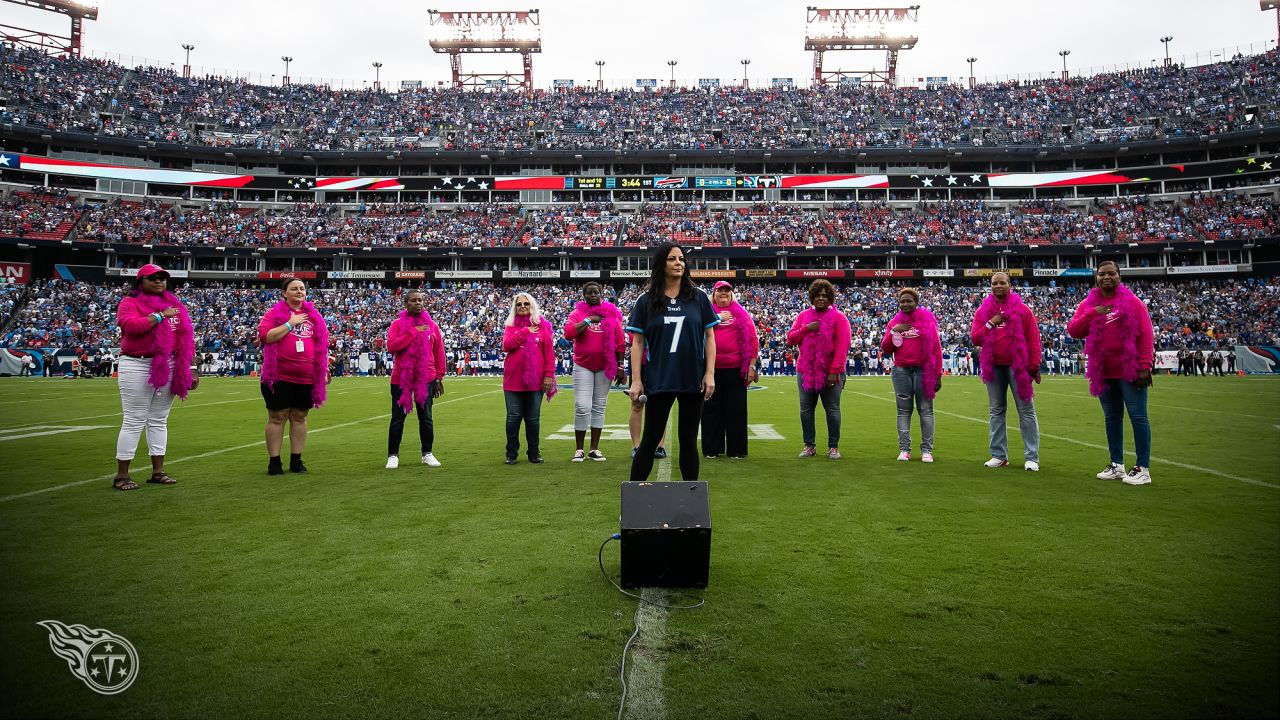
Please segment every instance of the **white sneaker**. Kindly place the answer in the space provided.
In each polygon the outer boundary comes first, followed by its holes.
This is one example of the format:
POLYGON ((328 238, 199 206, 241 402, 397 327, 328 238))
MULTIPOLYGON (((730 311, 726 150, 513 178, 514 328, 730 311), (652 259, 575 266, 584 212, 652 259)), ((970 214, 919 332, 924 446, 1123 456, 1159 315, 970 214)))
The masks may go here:
POLYGON ((901 451, 897 457, 897 460, 905 462, 910 460, 910 451, 901 451))
POLYGON ((921 461, 925 463, 934 463, 934 458, 932 453, 926 452, 921 454, 921 461))
POLYGON ((1040 468, 1038 462, 1029 460, 1024 463, 1024 471, 1038 472, 1040 468))
POLYGON ((1002 459, 993 457, 984 463, 984 467, 991 468, 997 468, 1004 467, 1008 465, 1007 459, 1002 459))
POLYGON ((1141 485, 1150 484, 1152 481, 1148 467, 1134 466, 1128 472, 1122 480, 1125 484, 1134 485, 1141 485))
POLYGON ((441 464, 431 452, 422 454, 422 464, 432 467, 439 467, 441 464))
POLYGON ((385 467, 387 469, 397 469, 399 463, 398 456, 393 455, 388 457, 385 467))
POLYGON ((1104 470, 1096 474, 1096 478, 1103 480, 1113 480, 1125 477, 1125 468, 1120 463, 1110 463, 1104 470))
POLYGON ((593 450, 588 453, 586 457, 594 461, 601 462, 606 461, 606 458, 601 451, 597 450, 593 450))
POLYGON ((571 460, 573 462, 584 462, 585 458, 585 452, 582 450, 576 450, 571 460))

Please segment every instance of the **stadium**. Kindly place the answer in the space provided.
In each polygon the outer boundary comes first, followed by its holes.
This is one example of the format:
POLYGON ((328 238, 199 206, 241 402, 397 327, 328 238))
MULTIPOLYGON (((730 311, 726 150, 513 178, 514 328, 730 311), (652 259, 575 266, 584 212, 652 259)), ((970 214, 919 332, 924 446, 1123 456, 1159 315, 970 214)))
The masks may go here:
MULTIPOLYGON (((1171 57, 1168 35, 1151 65, 1071 70, 1015 78, 951 76, 904 76, 916 43, 951 43, 916 30, 932 7, 795 8, 805 36, 769 40, 806 52, 809 77, 778 77, 743 56, 739 78, 657 78, 606 83, 601 59, 591 80, 544 79, 538 67, 570 49, 548 42, 555 9, 415 10, 443 71, 430 79, 383 82, 381 60, 362 87, 294 80, 288 54, 280 76, 200 71, 190 60, 138 63, 92 56, 84 41, 119 8, 62 0, 4 0, 0 11, 0 563, 8 589, 1 594, 0 717, 39 717, 1108 718, 1280 718, 1280 162, 1280 53, 1275 42, 1171 57), (726 287, 757 329, 744 344, 746 453, 698 443, 682 443, 674 409, 647 483, 628 483, 640 441, 630 350, 621 350, 584 458, 577 318, 588 284, 634 323, 668 249, 678 245, 691 283, 712 298, 726 287), (1093 388, 1104 349, 1078 331, 1079 311, 1105 288, 1103 268, 1113 268, 1150 318, 1142 400, 1153 438, 1143 483, 1123 474, 1141 440, 1126 428, 1120 472, 1107 481, 1109 439, 1093 388), (152 463, 109 456, 129 424, 131 361, 159 367, 128 335, 133 323, 169 327, 159 305, 128 318, 124 303, 162 277, 182 305, 194 387, 145 433, 152 463), (1032 311, 1037 457, 1014 414, 1007 467, 998 464, 978 333, 1001 278, 1032 311), (699 581, 644 583, 628 577, 628 492, 705 491, 709 561, 684 545, 653 562, 709 563, 699 581), (937 445, 901 445, 901 289, 936 316, 939 385, 929 407, 937 445), (794 335, 826 281, 849 335, 843 364, 836 355, 815 435, 807 347, 794 335), (280 342, 304 322, 327 329, 313 340, 322 405, 275 422, 280 342), (436 328, 429 434, 394 429, 420 401, 397 329, 417 296, 436 328), (525 301, 547 321, 545 385, 523 386, 511 363, 538 360, 508 341, 525 301), (16 6, 53 18, 38 31, 4 13, 16 6), (875 58, 869 70, 841 70, 850 50, 875 58), (317 315, 304 320, 288 295, 301 287, 317 315), (843 435, 829 438, 831 386, 843 435), (518 393, 533 397, 540 416, 512 406, 518 393)), ((1261 0, 1256 18, 1280 17, 1274 0, 1261 0)))

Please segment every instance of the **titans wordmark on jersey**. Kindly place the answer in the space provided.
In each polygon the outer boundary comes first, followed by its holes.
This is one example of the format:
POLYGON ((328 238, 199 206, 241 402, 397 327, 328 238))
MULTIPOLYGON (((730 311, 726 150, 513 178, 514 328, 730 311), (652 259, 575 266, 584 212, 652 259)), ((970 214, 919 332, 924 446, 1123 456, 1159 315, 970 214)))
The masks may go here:
POLYGON ((699 392, 705 368, 705 331, 720 322, 708 296, 699 288, 690 299, 664 298, 664 312, 653 313, 648 293, 640 296, 633 309, 627 330, 644 335, 646 346, 646 361, 642 380, 647 394, 666 392, 699 392))

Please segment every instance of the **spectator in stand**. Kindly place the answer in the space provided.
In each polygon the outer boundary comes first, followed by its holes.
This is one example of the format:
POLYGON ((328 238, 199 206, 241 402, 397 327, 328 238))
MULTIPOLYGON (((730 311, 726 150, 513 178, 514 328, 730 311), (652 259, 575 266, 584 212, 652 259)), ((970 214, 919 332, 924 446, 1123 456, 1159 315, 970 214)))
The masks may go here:
POLYGON ((706 400, 702 414, 702 440, 704 457, 713 459, 724 453, 731 459, 742 459, 748 456, 747 430, 748 426, 747 387, 759 378, 759 343, 758 332, 751 316, 735 299, 733 284, 722 279, 713 285, 712 301, 720 322, 714 327, 716 352, 715 367, 716 393, 706 400))
POLYGON ((439 327, 425 309, 425 293, 416 289, 405 292, 404 301, 405 309, 388 329, 386 347, 394 358, 390 384, 392 406, 389 430, 387 469, 397 469, 399 462, 398 457, 406 416, 417 410, 418 427, 422 450, 421 462, 431 468, 442 465, 433 453, 434 433, 432 407, 434 399, 444 395, 443 381, 446 370, 443 337, 439 327))
POLYGON ((826 279, 817 279, 808 287, 808 296, 811 307, 798 314, 786 336, 786 345, 799 347, 799 358, 796 364, 799 393, 800 417, 804 447, 799 457, 806 458, 816 456, 816 433, 814 413, 817 404, 820 399, 825 412, 828 438, 827 455, 832 461, 842 458, 838 448, 841 435, 840 401, 845 379, 846 361, 851 343, 850 323, 845 313, 835 307, 835 287, 826 279))
POLYGON ((577 303, 566 321, 563 332, 565 338, 573 343, 574 424, 576 447, 572 462, 582 462, 588 458, 594 461, 605 461, 607 457, 598 449, 604 423, 610 383, 623 381, 623 373, 619 372, 625 349, 624 321, 620 310, 612 303, 602 299, 602 286, 596 282, 589 282, 582 287, 582 300, 577 303), (584 454, 585 436, 589 428, 591 433, 590 450, 584 454))
POLYGON ((263 354, 261 389, 268 412, 265 436, 269 456, 268 475, 278 475, 284 472, 280 456, 285 422, 289 422, 290 472, 307 473, 302 457, 306 441, 308 412, 311 408, 322 406, 326 399, 326 386, 330 379, 328 357, 329 331, 321 314, 314 304, 306 300, 307 290, 305 282, 295 278, 282 281, 282 297, 263 317, 258 326, 258 338, 263 354))
POLYGON ((502 348, 506 355, 503 371, 503 388, 506 405, 506 465, 516 465, 519 451, 519 431, 522 420, 525 426, 527 457, 530 463, 539 464, 544 462, 540 452, 540 421, 541 403, 544 396, 550 401, 557 392, 555 374, 554 335, 550 321, 543 317, 538 303, 530 293, 518 292, 514 297, 504 326, 502 348))
POLYGON ((1129 486, 1151 484, 1150 463, 1151 430, 1147 412, 1147 394, 1152 382, 1154 347, 1152 324, 1145 304, 1122 283, 1118 265, 1111 261, 1101 261, 1095 271, 1096 288, 1081 302, 1066 329, 1071 336, 1085 341, 1086 371, 1091 393, 1100 399, 1104 417, 1110 464, 1096 476, 1104 480, 1120 479, 1129 486), (1136 464, 1126 472, 1124 467, 1123 422, 1127 410, 1132 428, 1137 458, 1136 464))
POLYGON ((677 423, 681 480, 693 481, 698 479, 700 467, 697 438, 703 403, 715 392, 715 364, 716 348, 713 328, 719 321, 708 297, 692 283, 683 248, 673 242, 663 242, 652 257, 648 290, 636 300, 626 328, 632 332, 631 368, 641 367, 644 372, 632 375, 629 395, 633 401, 646 404, 642 439, 632 459, 630 482, 647 481, 653 466, 653 454, 666 428, 672 406, 679 402, 677 423))
POLYGON ((129 469, 142 433, 145 427, 152 469, 148 484, 172 485, 177 482, 164 471, 167 446, 167 419, 175 397, 185 398, 199 383, 199 378, 191 373, 195 349, 193 327, 185 305, 165 287, 170 274, 158 265, 148 264, 139 269, 132 291, 121 300, 117 309, 117 324, 122 332, 122 350, 118 379, 123 418, 116 448, 117 471, 111 483, 115 489, 125 491, 140 487, 129 477, 129 469))
POLYGON ((1008 390, 1012 387, 1024 449, 1024 471, 1039 471, 1039 429, 1033 401, 1034 393, 1033 382, 1039 383, 1042 354, 1041 338, 1037 319, 1018 294, 1011 291, 1010 279, 1006 273, 998 272, 990 277, 991 293, 982 303, 975 314, 970 335, 973 345, 981 347, 980 364, 981 377, 987 389, 989 404, 989 443, 991 458, 984 465, 989 468, 1008 466, 1007 407, 1008 390))
POLYGON ((882 355, 892 357, 894 362, 891 376, 897 405, 898 461, 909 461, 911 448, 911 420, 913 409, 918 412, 921 431, 921 461, 927 463, 934 463, 934 397, 941 387, 942 353, 937 320, 931 310, 920 306, 920 292, 913 288, 904 288, 898 291, 898 312, 890 321, 880 345, 882 355))

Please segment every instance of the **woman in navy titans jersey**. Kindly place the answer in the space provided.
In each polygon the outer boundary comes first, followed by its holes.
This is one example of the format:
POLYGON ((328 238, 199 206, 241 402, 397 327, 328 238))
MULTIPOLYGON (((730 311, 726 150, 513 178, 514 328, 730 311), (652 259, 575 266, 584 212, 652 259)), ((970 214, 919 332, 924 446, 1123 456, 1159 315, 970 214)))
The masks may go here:
POLYGON ((697 480, 699 471, 697 436, 703 404, 715 391, 715 342, 713 328, 720 321, 707 295, 692 284, 682 248, 673 243, 664 243, 656 251, 651 263, 651 276, 647 292, 638 297, 626 328, 632 333, 631 368, 644 368, 640 374, 633 373, 629 393, 634 402, 646 396, 644 428, 640 444, 632 460, 630 481, 646 481, 652 469, 654 451, 663 435, 673 403, 679 402, 677 426, 681 478, 687 481, 697 480))

